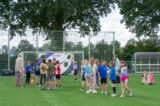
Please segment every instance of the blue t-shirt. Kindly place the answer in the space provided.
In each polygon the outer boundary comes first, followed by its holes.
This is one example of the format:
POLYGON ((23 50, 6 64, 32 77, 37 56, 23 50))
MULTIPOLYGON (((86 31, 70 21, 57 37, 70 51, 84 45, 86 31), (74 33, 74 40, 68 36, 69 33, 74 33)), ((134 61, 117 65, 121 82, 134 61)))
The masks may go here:
POLYGON ((27 64, 25 67, 26 72, 30 72, 32 69, 31 65, 27 64))
POLYGON ((91 73, 92 68, 90 67, 92 66, 88 65, 84 67, 85 74, 86 73, 91 73))
POLYGON ((100 77, 103 78, 107 78, 107 66, 100 66, 98 70, 100 74, 100 77))
POLYGON ((34 65, 34 70, 36 71, 40 71, 40 65, 41 64, 37 63, 34 65))
POLYGON ((116 80, 116 69, 115 68, 111 68, 110 75, 110 80, 116 80))

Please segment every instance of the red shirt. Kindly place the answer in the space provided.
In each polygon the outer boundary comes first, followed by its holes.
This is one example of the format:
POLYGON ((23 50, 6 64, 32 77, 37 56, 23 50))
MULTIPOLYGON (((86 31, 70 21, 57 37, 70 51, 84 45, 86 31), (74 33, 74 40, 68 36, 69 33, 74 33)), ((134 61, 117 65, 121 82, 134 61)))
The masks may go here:
POLYGON ((56 75, 61 75, 61 69, 60 64, 57 64, 56 67, 56 75))

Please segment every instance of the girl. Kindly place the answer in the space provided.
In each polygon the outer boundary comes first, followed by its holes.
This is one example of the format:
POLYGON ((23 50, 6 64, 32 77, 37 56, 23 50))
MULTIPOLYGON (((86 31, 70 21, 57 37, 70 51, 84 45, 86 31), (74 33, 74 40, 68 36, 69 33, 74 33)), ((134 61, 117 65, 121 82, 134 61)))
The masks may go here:
POLYGON ((148 80, 147 76, 148 78, 147 71, 144 71, 142 77, 142 83, 143 85, 147 85, 148 84, 148 80))
POLYGON ((96 73, 96 88, 98 88, 99 82, 99 81, 98 68, 101 66, 98 59, 96 59, 95 62, 96 68, 97 66, 96 73))
POLYGON ((124 97, 124 92, 125 88, 129 93, 129 96, 132 96, 132 91, 131 90, 128 86, 128 76, 127 69, 125 61, 122 61, 121 64, 121 85, 122 89, 121 87, 121 93, 122 93, 120 97, 124 97))
POLYGON ((91 59, 91 60, 90 64, 92 69, 91 72, 91 87, 92 93, 97 93, 96 88, 96 73, 97 67, 94 61, 94 59, 91 59))
POLYGON ((106 87, 107 79, 107 68, 106 63, 107 62, 103 61, 101 66, 99 67, 98 72, 99 70, 101 84, 102 92, 103 95, 107 95, 106 87))
POLYGON ((149 85, 153 85, 155 83, 155 79, 153 74, 150 72, 148 76, 148 83, 149 85))
POLYGON ((114 97, 115 96, 117 96, 116 91, 116 86, 115 88, 116 80, 116 73, 115 64, 113 62, 109 65, 111 66, 110 73, 111 86, 113 91, 113 94, 110 95, 114 97))
POLYGON ((84 61, 82 61, 81 64, 81 69, 82 81, 81 90, 84 90, 85 86, 84 88, 85 82, 85 78, 84 65, 84 61))
POLYGON ((90 87, 91 89, 91 71, 92 69, 88 61, 89 60, 85 60, 85 65, 84 69, 85 73, 86 85, 86 89, 87 89, 86 93, 90 93, 91 91, 90 87))
POLYGON ((61 87, 61 82, 60 84, 61 76, 61 67, 59 61, 57 59, 55 68, 56 70, 56 81, 57 87, 61 87))

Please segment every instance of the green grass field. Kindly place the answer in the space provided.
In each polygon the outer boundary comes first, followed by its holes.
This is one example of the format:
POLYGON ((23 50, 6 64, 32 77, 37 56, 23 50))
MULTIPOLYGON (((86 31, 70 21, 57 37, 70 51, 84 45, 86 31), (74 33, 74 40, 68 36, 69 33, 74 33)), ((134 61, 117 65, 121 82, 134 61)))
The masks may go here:
POLYGON ((119 97, 120 93, 120 86, 121 85, 117 84, 118 97, 111 97, 110 95, 112 91, 111 90, 110 84, 108 82, 108 95, 101 95, 100 92, 100 87, 98 94, 86 94, 84 89, 82 92, 80 89, 81 80, 80 77, 78 81, 73 81, 71 76, 63 76, 62 79, 63 88, 52 91, 47 90, 45 91, 41 91, 39 87, 35 85, 31 85, 27 86, 24 88, 17 88, 15 85, 15 77, 0 77, 0 106, 126 106, 160 106, 160 77, 158 74, 156 77, 156 84, 152 86, 143 86, 141 83, 141 79, 140 75, 130 75, 129 82, 130 89, 131 87, 133 91, 133 96, 131 97, 127 97, 121 98, 119 97))

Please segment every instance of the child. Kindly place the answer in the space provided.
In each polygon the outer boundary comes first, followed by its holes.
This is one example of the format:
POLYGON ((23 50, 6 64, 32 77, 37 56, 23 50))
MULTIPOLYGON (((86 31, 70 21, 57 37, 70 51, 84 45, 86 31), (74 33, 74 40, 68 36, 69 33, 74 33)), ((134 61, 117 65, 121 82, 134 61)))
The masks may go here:
POLYGON ((91 59, 90 64, 92 69, 91 72, 91 87, 92 93, 97 93, 96 88, 96 73, 97 67, 95 63, 94 59, 91 59))
POLYGON ((142 83, 143 85, 147 85, 148 84, 148 80, 147 76, 148 78, 147 71, 144 71, 142 77, 142 83))
POLYGON ((106 87, 107 79, 107 70, 106 61, 103 61, 102 64, 103 65, 99 67, 98 72, 99 70, 101 84, 102 92, 100 92, 104 95, 107 95, 106 87))
POLYGON ((97 66, 96 73, 96 86, 98 89, 99 81, 98 69, 100 66, 100 64, 98 59, 96 59, 95 62, 96 68, 97 66))
POLYGON ((36 60, 36 62, 34 66, 34 68, 36 80, 37 85, 39 85, 39 81, 40 73, 40 63, 39 65, 38 60, 36 60))
POLYGON ((84 69, 85 73, 86 85, 86 91, 87 89, 86 93, 90 93, 91 91, 91 71, 92 69, 88 61, 89 60, 85 60, 85 65, 84 69))
POLYGON ((121 64, 121 79, 120 77, 121 81, 121 84, 122 88, 121 89, 121 93, 122 93, 120 97, 124 97, 124 92, 125 88, 129 93, 129 96, 132 96, 132 91, 131 90, 128 86, 128 76, 127 69, 125 61, 122 61, 121 64))
POLYGON ((114 97, 115 96, 117 96, 116 91, 116 86, 115 88, 116 80, 116 72, 115 65, 112 61, 111 66, 110 75, 111 85, 113 92, 114 93, 110 95, 114 97))
MULTIPOLYGON (((54 74, 54 65, 53 65, 51 60, 49 58, 48 63, 48 68, 47 73, 47 77, 45 85, 46 88, 49 84, 49 86, 50 88, 48 89, 52 90, 53 88, 53 81, 55 80, 53 76, 54 74)), ((45 89, 45 88, 44 87, 44 89, 45 89)))
POLYGON ((73 66, 74 74, 74 80, 77 80, 78 68, 77 62, 75 61, 73 66))
POLYGON ((32 66, 31 68, 31 63, 32 62, 28 61, 26 67, 25 65, 26 77, 26 84, 28 84, 29 86, 30 82, 31 74, 32 66))
POLYGON ((55 68, 56 70, 56 81, 57 87, 61 87, 60 81, 61 79, 61 67, 59 61, 57 59, 55 68))
POLYGON ((84 88, 85 84, 85 73, 84 66, 84 62, 82 60, 81 65, 81 69, 82 81, 81 90, 84 90, 85 86, 84 88))
POLYGON ((46 60, 43 60, 43 63, 40 64, 40 84, 41 86, 45 84, 47 71, 48 69, 48 67, 46 63, 46 60))
POLYGON ((150 72, 148 76, 148 83, 149 85, 153 85, 155 83, 155 79, 153 74, 150 72))

